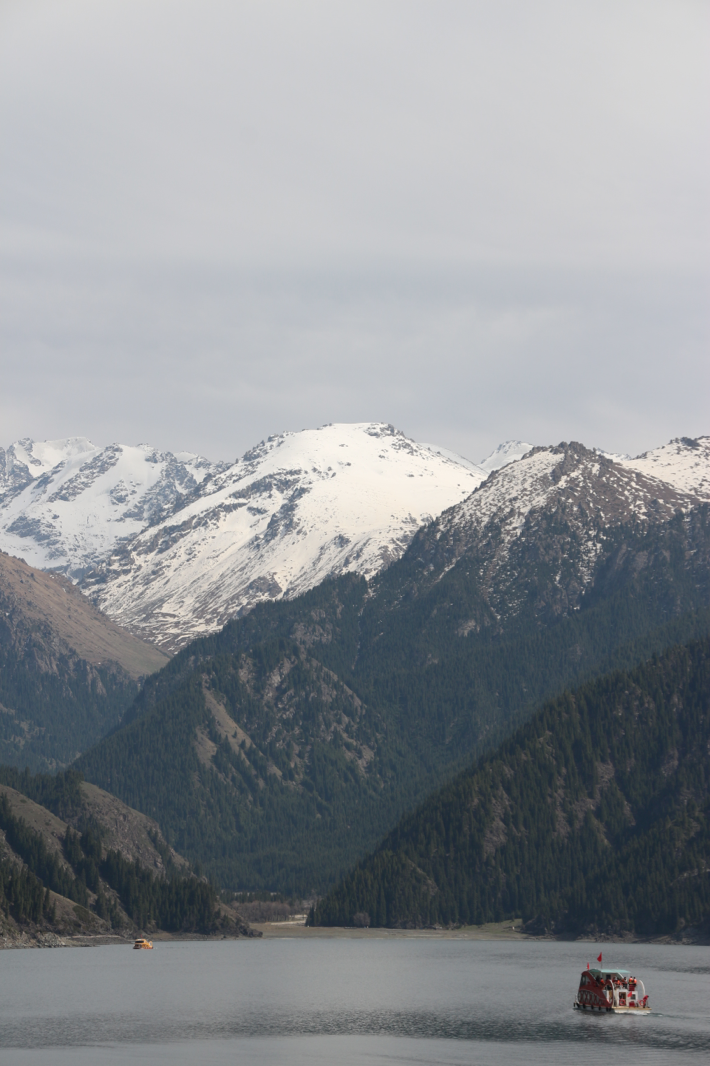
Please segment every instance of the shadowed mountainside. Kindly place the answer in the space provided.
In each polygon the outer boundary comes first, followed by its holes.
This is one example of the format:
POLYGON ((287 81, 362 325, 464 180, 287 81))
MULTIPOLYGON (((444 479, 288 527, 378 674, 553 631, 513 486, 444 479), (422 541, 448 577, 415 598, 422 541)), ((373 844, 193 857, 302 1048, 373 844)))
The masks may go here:
POLYGON ((139 679, 163 667, 169 660, 163 652, 135 638, 99 612, 67 579, 29 567, 22 560, 0 553, 0 759, 5 762, 29 766, 34 769, 53 768, 68 764, 76 755, 116 726, 139 690, 139 679))
POLYGON ((100 936, 113 933, 129 937, 143 931, 195 932, 252 935, 235 908, 223 905, 210 885, 192 872, 185 860, 168 846, 155 823, 69 771, 52 777, 0 766, 0 935, 4 943, 57 943, 57 938, 80 935, 100 936))
POLYGON ((522 916, 530 932, 567 934, 632 933, 648 936, 710 926, 710 638, 668 651, 632 671, 611 674, 551 701, 493 754, 467 770, 403 820, 392 833, 311 911, 311 924, 421 927, 436 924, 477 924, 522 916))
POLYGON ((630 667, 672 644, 706 634, 710 628, 710 527, 708 505, 636 471, 628 471, 576 444, 535 451, 489 479, 473 496, 418 533, 404 556, 369 584, 354 575, 327 582, 294 601, 261 605, 214 636, 195 641, 146 683, 120 729, 81 757, 77 764, 86 777, 157 820, 170 843, 231 889, 267 889, 302 895, 323 890, 384 835, 405 812, 474 757, 491 750, 547 698, 607 670, 630 667), (502 493, 502 475, 517 491, 502 493))

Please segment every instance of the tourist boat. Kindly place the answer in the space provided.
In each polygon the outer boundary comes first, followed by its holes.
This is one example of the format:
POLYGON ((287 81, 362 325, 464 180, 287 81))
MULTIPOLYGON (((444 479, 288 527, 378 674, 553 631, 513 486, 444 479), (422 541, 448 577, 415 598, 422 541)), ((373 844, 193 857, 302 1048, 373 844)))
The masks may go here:
POLYGON ((151 941, 144 938, 139 938, 135 940, 134 946, 134 950, 141 949, 153 949, 153 945, 151 941))
POLYGON ((646 1014, 650 1012, 649 998, 641 980, 630 974, 628 970, 587 966, 586 970, 582 972, 578 991, 574 1003, 574 1008, 593 1012, 646 1014))

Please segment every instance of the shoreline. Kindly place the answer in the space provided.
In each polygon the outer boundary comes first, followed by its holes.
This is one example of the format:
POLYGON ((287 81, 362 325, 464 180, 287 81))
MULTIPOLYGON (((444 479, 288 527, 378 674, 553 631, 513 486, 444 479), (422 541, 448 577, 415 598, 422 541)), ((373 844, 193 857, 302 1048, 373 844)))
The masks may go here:
POLYGON ((447 939, 522 942, 557 942, 598 944, 611 943, 619 944, 694 945, 710 945, 710 937, 705 933, 689 929, 685 934, 653 936, 599 934, 595 936, 572 936, 552 933, 542 934, 523 933, 522 924, 514 925, 509 921, 478 926, 465 926, 454 928, 419 929, 332 927, 321 926, 307 927, 302 922, 253 923, 253 928, 261 931, 264 938, 323 939, 354 938, 359 939, 415 938, 422 939, 447 939))
MULTIPOLYGON (((294 921, 250 923, 255 936, 219 933, 214 934, 155 932, 146 934, 156 945, 168 942, 195 942, 252 939, 330 939, 422 939, 500 941, 524 943, 554 941, 584 944, 645 944, 683 946, 707 946, 710 942, 710 936, 690 930, 683 934, 646 937, 633 935, 615 936, 608 934, 579 937, 550 934, 536 935, 523 932, 521 927, 505 922, 455 928, 419 929, 306 926, 304 920, 294 921)), ((0 937, 0 950, 55 948, 77 948, 116 945, 132 948, 135 937, 118 934, 81 934, 62 936, 52 933, 22 934, 18 938, 0 937)))

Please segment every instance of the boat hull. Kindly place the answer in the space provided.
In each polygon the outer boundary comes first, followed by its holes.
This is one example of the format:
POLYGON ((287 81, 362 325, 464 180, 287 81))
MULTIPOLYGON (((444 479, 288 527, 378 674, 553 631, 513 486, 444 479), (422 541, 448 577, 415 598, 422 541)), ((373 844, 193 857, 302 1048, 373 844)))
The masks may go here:
POLYGON ((632 1007, 611 1006, 599 1007, 589 1004, 581 1004, 575 1001, 573 1005, 574 1009, 599 1014, 612 1013, 638 1015, 646 1015, 651 1013, 651 1008, 638 1006, 632 1007))

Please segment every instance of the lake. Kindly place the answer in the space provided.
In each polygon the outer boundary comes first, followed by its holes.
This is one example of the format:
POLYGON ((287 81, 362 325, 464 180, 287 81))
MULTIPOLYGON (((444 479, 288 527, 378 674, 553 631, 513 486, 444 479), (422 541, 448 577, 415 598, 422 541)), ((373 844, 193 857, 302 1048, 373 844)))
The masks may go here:
POLYGON ((600 947, 581 943, 494 941, 409 936, 402 938, 265 938, 261 940, 158 943, 153 951, 135 952, 127 946, 47 950, 8 950, 0 952, 0 1062, 5 1066, 102 1066, 192 1064, 381 1066, 436 1064, 488 1066, 548 1066, 586 1062, 653 1064, 710 1062, 710 947, 604 944, 604 964, 626 967, 643 979, 654 1011, 650 1016, 590 1016, 571 1009, 580 972, 596 955, 600 947))

